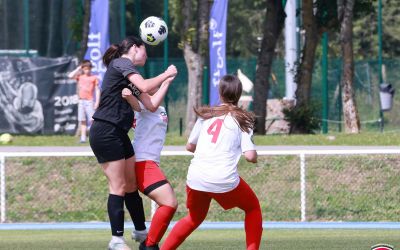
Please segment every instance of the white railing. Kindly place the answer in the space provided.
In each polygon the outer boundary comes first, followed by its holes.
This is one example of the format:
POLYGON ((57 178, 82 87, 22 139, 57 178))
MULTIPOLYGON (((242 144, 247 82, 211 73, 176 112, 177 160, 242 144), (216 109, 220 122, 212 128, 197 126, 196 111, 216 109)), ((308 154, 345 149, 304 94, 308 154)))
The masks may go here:
MULTIPOLYGON (((297 150, 261 150, 257 151, 259 156, 281 156, 290 155, 299 156, 300 162, 299 171, 300 169, 300 186, 301 196, 300 194, 301 221, 307 221, 306 206, 306 173, 307 169, 306 158, 307 155, 380 155, 378 154, 389 155, 393 154, 400 155, 400 148, 364 149, 347 149, 325 149, 317 150, 313 149, 297 150)), ((87 152, 0 152, 0 223, 4 223, 6 220, 6 165, 6 158, 11 157, 74 157, 85 156, 94 157, 94 153, 86 151, 87 152)), ((162 156, 190 156, 192 153, 185 151, 162 151, 162 156)), ((152 214, 154 213, 155 207, 153 203, 152 210, 152 214)))

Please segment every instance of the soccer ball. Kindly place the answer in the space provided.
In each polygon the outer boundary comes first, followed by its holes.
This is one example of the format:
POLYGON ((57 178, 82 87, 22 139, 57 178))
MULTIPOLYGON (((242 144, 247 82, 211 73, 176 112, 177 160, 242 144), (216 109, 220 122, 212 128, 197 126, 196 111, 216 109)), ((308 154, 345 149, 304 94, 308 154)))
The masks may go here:
POLYGON ((0 143, 3 144, 8 144, 12 142, 13 138, 11 134, 7 133, 3 134, 0 137, 0 143))
POLYGON ((141 39, 147 44, 155 46, 166 39, 168 34, 168 28, 166 24, 163 19, 154 16, 150 16, 141 22, 139 30, 141 39))

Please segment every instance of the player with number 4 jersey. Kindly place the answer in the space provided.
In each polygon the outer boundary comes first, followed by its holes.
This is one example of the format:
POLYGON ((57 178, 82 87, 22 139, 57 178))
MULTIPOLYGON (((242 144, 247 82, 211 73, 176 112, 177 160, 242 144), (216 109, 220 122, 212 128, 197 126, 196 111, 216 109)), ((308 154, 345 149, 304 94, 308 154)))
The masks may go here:
POLYGON ((221 105, 216 107, 203 107, 194 110, 199 117, 191 133, 186 147, 188 151, 195 152, 188 171, 186 185, 188 215, 177 222, 160 249, 165 250, 177 249, 182 243, 205 219, 212 199, 216 201, 226 210, 236 207, 242 209, 245 213, 246 249, 259 250, 262 233, 262 215, 259 201, 252 189, 239 175, 237 168, 238 161, 243 153, 247 161, 257 163, 257 155, 252 138, 254 122, 254 116, 238 107, 238 102, 242 92, 242 84, 236 76, 226 75, 220 80, 219 90, 221 105))

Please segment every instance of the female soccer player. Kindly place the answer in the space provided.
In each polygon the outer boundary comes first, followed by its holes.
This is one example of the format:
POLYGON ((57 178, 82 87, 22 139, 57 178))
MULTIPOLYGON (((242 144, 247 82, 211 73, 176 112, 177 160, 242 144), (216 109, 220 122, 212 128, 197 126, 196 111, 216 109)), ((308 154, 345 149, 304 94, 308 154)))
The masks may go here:
MULTIPOLYGON (((135 110, 135 122, 134 120, 135 133, 133 145, 136 155, 136 163, 135 167, 138 189, 158 204, 158 207, 152 219, 151 225, 146 240, 142 242, 139 248, 141 250, 153 250, 159 249, 158 244, 167 229, 170 222, 177 208, 177 200, 173 190, 160 167, 160 157, 166 135, 168 122, 168 117, 164 107, 160 106, 153 112, 147 109, 132 95, 128 89, 124 89, 123 96, 131 105, 135 110)), ((162 84, 169 84, 171 78, 166 81, 162 84)), ((154 106, 159 105, 159 103, 154 103, 154 106)))
POLYGON ((242 151, 247 161, 257 163, 257 154, 251 138, 254 121, 254 116, 236 106, 242 93, 242 86, 240 81, 236 76, 226 75, 221 80, 219 86, 219 93, 222 104, 216 107, 203 107, 194 110, 199 117, 191 133, 186 148, 187 150, 195 153, 188 170, 186 186, 188 215, 177 222, 161 247, 162 250, 177 249, 186 238, 202 223, 206 216, 212 199, 216 200, 225 210, 237 207, 245 211, 245 228, 247 249, 259 249, 262 232, 262 215, 258 199, 250 187, 238 174, 237 165, 242 151))
MULTIPOLYGON (((126 244, 123 237, 124 229, 124 202, 132 218, 136 230, 145 232, 145 221, 142 200, 137 191, 136 179, 134 167, 135 163, 134 152, 128 134, 132 124, 134 115, 133 110, 126 100, 122 98, 121 92, 124 88, 128 88, 146 105, 151 104, 149 95, 145 93, 158 87, 167 79, 177 74, 176 68, 172 65, 163 73, 151 79, 144 79, 136 68, 138 66, 144 66, 147 58, 146 49, 143 42, 139 39, 131 36, 126 38, 118 45, 114 44, 110 46, 103 56, 103 62, 108 67, 103 80, 99 106, 93 117, 94 121, 90 130, 90 145, 108 180, 109 194, 107 205, 112 234, 112 238, 108 246, 110 250, 120 249, 125 250, 130 249, 126 244)), ((163 98, 169 85, 162 85, 153 98, 163 98)))

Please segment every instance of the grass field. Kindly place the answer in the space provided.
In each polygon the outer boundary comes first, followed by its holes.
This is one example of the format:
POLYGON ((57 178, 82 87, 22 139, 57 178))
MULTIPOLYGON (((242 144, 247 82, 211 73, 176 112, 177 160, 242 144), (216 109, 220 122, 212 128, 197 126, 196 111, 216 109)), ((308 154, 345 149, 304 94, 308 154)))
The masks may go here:
MULTIPOLYGON (((365 132, 358 134, 332 133, 326 135, 322 134, 308 135, 277 135, 255 136, 255 141, 256 145, 336 145, 353 145, 372 146, 376 145, 383 146, 398 146, 400 141, 400 131, 393 131, 391 132, 365 132)), ((15 135, 12 143, 4 145, 2 146, 88 146, 89 143, 80 144, 78 137, 66 135, 38 136, 15 135)), ((175 131, 167 134, 165 145, 185 145, 187 140, 186 136, 180 136, 175 131)), ((133 134, 131 131, 130 135, 131 139, 133 134)))
MULTIPOLYGON (((397 250, 400 246, 400 230, 318 230, 314 229, 302 230, 270 230, 264 229, 262 244, 260 249, 269 249, 302 250, 321 249, 325 250, 336 249, 371 249, 371 246, 381 243, 389 244, 397 250)), ((110 237, 108 230, 60 230, 30 231, 0 231, 0 249, 38 249, 42 250, 59 249, 106 249, 110 237)), ((189 237, 179 249, 184 250, 196 250, 205 249, 209 250, 234 249, 245 249, 245 236, 243 230, 197 230, 189 237)), ((138 244, 127 239, 133 250, 138 248, 138 244)))

